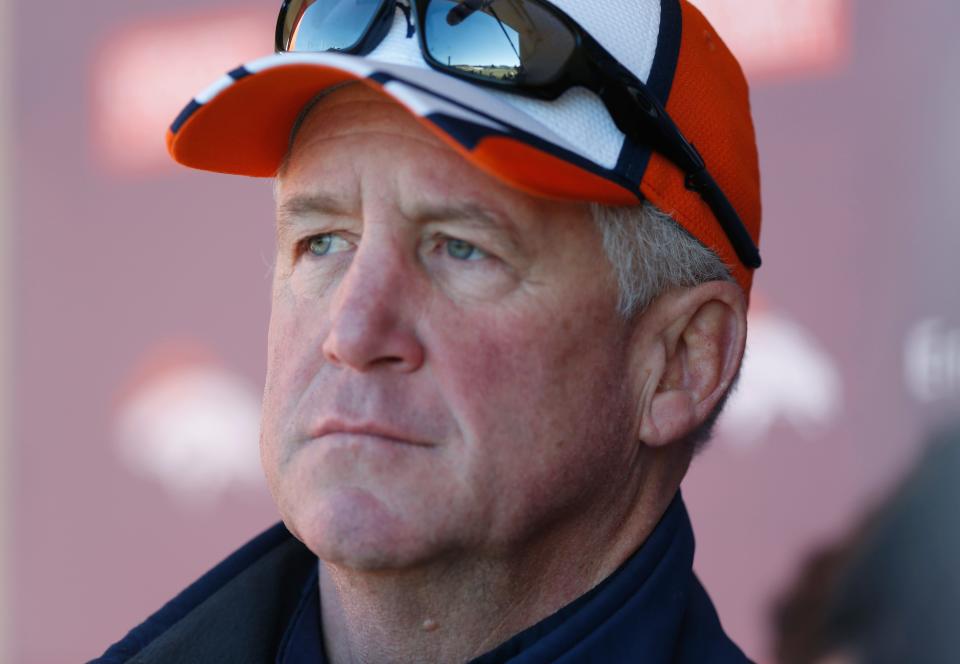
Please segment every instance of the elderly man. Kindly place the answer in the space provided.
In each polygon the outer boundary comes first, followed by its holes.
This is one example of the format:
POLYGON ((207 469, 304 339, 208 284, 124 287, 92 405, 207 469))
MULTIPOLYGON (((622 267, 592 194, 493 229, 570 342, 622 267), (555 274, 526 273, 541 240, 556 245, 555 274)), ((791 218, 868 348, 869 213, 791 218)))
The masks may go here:
POLYGON ((709 598, 692 573, 693 537, 678 489, 697 445, 704 441, 737 375, 745 344, 747 295, 758 260, 759 180, 746 83, 735 60, 701 15, 684 0, 400 0, 285 0, 277 25, 277 53, 237 69, 193 100, 172 126, 167 142, 174 157, 189 167, 276 178, 277 247, 261 440, 262 466, 284 522, 240 549, 104 654, 104 662, 743 662, 745 657, 723 632, 709 598))

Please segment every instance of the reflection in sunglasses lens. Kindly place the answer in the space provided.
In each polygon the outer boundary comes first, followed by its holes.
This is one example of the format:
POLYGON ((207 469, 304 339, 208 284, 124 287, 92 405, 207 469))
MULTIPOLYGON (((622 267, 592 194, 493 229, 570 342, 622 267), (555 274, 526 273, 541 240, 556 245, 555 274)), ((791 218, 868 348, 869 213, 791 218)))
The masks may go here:
POLYGON ((287 50, 320 52, 330 50, 346 50, 356 45, 369 27, 375 16, 381 0, 304 0, 289 4, 285 29, 287 50))
POLYGON ((432 0, 426 10, 425 39, 429 55, 440 64, 473 76, 501 81, 532 85, 547 83, 557 76, 574 49, 574 39, 569 29, 538 3, 521 0, 432 0))

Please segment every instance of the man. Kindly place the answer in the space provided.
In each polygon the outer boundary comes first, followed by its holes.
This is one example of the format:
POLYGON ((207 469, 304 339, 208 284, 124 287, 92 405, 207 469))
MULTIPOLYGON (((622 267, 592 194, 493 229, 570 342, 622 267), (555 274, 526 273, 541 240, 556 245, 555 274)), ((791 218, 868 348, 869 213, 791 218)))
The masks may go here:
POLYGON ((724 634, 710 600, 692 573, 693 535, 677 487, 737 376, 745 342, 747 294, 758 261, 759 178, 746 84, 735 60, 698 11, 677 0, 497 0, 429 1, 287 0, 277 23, 277 54, 239 68, 197 97, 175 122, 167 139, 173 157, 186 165, 223 172, 276 177, 277 248, 261 441, 263 467, 283 521, 226 560, 104 654, 104 662, 743 662, 746 658, 724 634))

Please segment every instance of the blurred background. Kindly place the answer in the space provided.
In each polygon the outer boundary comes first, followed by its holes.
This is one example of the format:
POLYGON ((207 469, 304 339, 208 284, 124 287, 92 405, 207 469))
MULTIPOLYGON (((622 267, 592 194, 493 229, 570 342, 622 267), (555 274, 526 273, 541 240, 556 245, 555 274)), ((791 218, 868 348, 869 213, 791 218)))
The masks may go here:
MULTIPOLYGON (((33 664, 84 661, 98 654, 206 569, 278 518, 260 477, 256 446, 269 302, 269 268, 273 248, 271 182, 178 169, 165 157, 164 129, 195 92, 241 61, 271 52, 276 2, 212 0, 99 0, 95 3, 0 1, 0 661, 33 664)), ((731 636, 759 662, 774 662, 771 610, 813 550, 845 534, 911 467, 929 433, 960 413, 960 212, 956 203, 960 163, 960 2, 944 0, 695 0, 739 56, 751 82, 764 188, 763 267, 756 276, 744 379, 710 447, 696 461, 683 487, 698 539, 696 566, 731 636)))

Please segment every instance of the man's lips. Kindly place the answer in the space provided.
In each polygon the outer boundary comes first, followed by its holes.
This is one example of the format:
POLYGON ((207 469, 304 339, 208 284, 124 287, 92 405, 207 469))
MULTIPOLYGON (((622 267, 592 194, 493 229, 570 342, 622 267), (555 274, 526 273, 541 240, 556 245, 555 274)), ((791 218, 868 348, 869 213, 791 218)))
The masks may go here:
POLYGON ((392 443, 426 447, 430 447, 434 444, 400 429, 373 422, 350 422, 334 419, 328 419, 323 421, 310 431, 310 439, 318 439, 331 435, 342 434, 377 438, 392 443))

